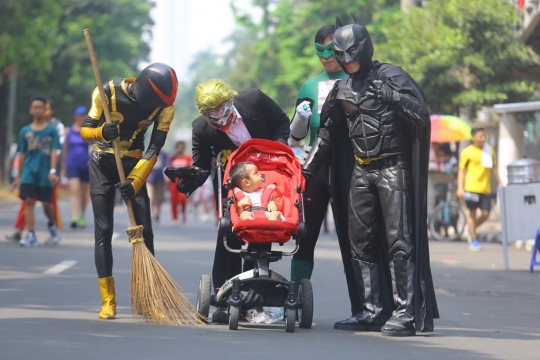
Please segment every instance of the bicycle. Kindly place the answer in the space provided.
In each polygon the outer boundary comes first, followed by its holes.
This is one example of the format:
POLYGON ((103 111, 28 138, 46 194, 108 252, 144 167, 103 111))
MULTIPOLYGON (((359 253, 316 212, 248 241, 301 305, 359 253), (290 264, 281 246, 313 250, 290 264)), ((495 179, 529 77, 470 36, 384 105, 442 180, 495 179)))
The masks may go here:
POLYGON ((444 200, 435 206, 428 217, 428 227, 433 238, 438 241, 458 241, 466 228, 467 222, 466 216, 459 203, 452 200, 454 180, 448 183, 446 187, 446 195, 444 200))

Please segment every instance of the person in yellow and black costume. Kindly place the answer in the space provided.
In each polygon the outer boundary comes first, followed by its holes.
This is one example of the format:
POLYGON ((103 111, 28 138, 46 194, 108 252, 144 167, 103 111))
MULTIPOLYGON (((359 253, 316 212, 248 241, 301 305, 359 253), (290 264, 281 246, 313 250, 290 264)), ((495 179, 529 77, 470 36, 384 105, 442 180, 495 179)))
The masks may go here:
POLYGON ((116 307, 114 281, 112 274, 113 260, 111 244, 113 231, 114 205, 114 195, 116 186, 124 199, 131 199, 136 222, 144 227, 143 236, 147 247, 154 255, 153 234, 151 220, 150 204, 145 182, 156 161, 158 155, 165 142, 174 113, 173 105, 177 91, 177 78, 174 70, 165 64, 155 63, 142 70, 137 78, 119 78, 104 84, 108 107, 111 113, 112 123, 105 123, 102 103, 97 87, 92 94, 92 106, 81 127, 81 137, 93 146, 90 165, 91 200, 94 214, 95 236, 95 261, 102 300, 102 308, 98 318, 113 319, 116 314, 116 307), (121 186, 113 151, 111 141, 117 137, 122 162, 127 179, 121 186), (150 124, 154 125, 148 149, 144 150, 144 135, 150 124))

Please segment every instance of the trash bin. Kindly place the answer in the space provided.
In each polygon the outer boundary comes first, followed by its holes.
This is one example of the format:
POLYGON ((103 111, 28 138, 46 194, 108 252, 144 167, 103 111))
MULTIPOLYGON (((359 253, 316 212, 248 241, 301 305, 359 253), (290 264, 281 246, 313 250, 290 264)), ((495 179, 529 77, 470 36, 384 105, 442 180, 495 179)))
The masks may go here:
POLYGON ((535 159, 527 158, 523 158, 513 162, 507 166, 508 176, 508 184, 516 184, 533 183, 540 182, 540 161, 535 159))
MULTIPOLYGON (((538 228, 540 227, 540 161, 533 159, 528 159, 524 158, 515 161, 507 166, 509 183, 506 187, 499 188, 502 235, 503 246, 518 240, 524 240, 534 238, 538 228)), ((508 269, 507 258, 507 254, 505 254, 505 268, 508 269)))
POLYGON ((508 176, 508 185, 501 189, 501 223, 503 230, 503 237, 505 234, 508 243, 520 239, 526 239, 533 238, 536 231, 540 225, 540 161, 528 158, 523 158, 513 162, 507 166, 508 176))

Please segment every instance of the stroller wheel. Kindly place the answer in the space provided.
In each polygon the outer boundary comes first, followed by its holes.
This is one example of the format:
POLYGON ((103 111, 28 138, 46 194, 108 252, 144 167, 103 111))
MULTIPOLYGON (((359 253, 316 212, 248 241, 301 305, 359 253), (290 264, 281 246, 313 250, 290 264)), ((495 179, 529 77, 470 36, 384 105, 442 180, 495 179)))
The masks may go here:
POLYGON ((309 279, 302 279, 299 286, 298 293, 298 297, 300 304, 298 311, 298 316, 299 324, 300 328, 311 328, 312 324, 313 316, 313 292, 312 285, 309 279))
POLYGON ((231 305, 229 309, 229 329, 232 330, 237 330, 240 317, 240 307, 231 305))
POLYGON ((295 331, 296 313, 296 309, 286 307, 285 310, 286 317, 285 320, 286 332, 290 332, 291 333, 295 331))
POLYGON ((203 274, 200 280, 198 289, 197 298, 196 309, 202 321, 208 321, 209 312, 211 299, 211 279, 209 275, 203 274))

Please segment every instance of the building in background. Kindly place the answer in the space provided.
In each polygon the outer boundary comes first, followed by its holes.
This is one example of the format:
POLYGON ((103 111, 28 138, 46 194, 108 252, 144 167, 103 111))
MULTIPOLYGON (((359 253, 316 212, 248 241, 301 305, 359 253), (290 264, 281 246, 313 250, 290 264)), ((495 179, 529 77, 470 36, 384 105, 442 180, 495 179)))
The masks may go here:
MULTIPOLYGON (((497 104, 493 108, 500 116, 498 124, 497 148, 499 173, 503 182, 507 183, 507 165, 518 159, 524 157, 540 159, 540 102, 525 102, 521 103, 497 104)), ((522 20, 520 28, 522 41, 531 47, 536 53, 540 54, 540 0, 512 0, 515 7, 519 10, 522 20)), ((540 81, 540 66, 532 66, 521 75, 529 80, 540 81)))

